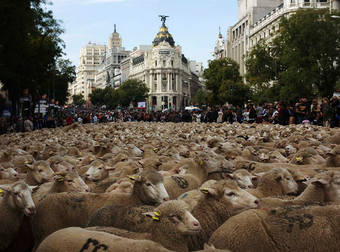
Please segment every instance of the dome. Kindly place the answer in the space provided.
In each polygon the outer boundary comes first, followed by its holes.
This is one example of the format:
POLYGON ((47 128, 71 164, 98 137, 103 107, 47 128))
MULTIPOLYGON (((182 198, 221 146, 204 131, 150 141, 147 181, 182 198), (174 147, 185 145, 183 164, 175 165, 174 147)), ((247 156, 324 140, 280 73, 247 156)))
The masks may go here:
POLYGON ((172 36, 168 31, 168 28, 163 24, 156 36, 153 42, 153 46, 155 47, 159 45, 160 43, 164 41, 169 43, 170 45, 170 46, 174 47, 175 46, 175 42, 172 36))

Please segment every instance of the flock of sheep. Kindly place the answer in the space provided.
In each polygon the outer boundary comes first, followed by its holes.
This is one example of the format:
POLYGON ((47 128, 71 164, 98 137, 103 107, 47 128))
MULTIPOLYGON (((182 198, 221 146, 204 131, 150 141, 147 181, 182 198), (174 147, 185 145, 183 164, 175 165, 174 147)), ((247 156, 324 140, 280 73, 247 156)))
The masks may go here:
POLYGON ((65 128, 49 129, 27 133, 1 135, 0 149, 0 251, 74 252, 103 251, 125 252, 140 251, 321 251, 339 251, 340 245, 340 130, 304 125, 281 126, 277 125, 211 124, 110 123, 87 125, 74 124, 65 128))

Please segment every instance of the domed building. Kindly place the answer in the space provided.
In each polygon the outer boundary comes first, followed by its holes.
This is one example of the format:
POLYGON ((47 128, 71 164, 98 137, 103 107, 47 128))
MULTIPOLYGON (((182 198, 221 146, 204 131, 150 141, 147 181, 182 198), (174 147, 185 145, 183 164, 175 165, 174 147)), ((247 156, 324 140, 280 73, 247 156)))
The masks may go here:
POLYGON ((190 69, 190 62, 184 55, 180 46, 176 46, 173 38, 165 24, 166 18, 162 17, 163 23, 153 41, 152 46, 141 46, 132 52, 129 59, 122 62, 122 68, 129 70, 129 79, 137 79, 145 82, 149 90, 149 97, 147 101, 147 110, 159 111, 165 109, 178 110, 189 105, 192 94, 192 90, 197 90, 197 86, 201 87, 199 82, 190 69))

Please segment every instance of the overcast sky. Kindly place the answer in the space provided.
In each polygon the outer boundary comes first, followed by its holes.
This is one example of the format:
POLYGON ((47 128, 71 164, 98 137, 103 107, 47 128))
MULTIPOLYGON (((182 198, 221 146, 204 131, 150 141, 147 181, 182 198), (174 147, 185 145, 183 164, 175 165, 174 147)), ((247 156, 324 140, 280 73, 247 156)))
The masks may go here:
POLYGON ((117 24, 117 30, 120 34, 123 40, 123 47, 130 50, 139 45, 151 45, 151 44, 161 25, 159 14, 171 16, 167 22, 169 32, 173 35, 176 45, 181 45, 184 53, 188 58, 202 62, 206 66, 208 60, 212 58, 212 53, 217 39, 218 31, 218 27, 221 26, 223 35, 225 38, 227 27, 233 25, 237 20, 237 0, 51 0, 53 5, 47 7, 53 10, 55 18, 62 21, 62 25, 66 32, 61 36, 66 44, 66 56, 78 67, 80 49, 90 41, 95 43, 106 44, 110 35, 114 29, 114 24, 117 24))

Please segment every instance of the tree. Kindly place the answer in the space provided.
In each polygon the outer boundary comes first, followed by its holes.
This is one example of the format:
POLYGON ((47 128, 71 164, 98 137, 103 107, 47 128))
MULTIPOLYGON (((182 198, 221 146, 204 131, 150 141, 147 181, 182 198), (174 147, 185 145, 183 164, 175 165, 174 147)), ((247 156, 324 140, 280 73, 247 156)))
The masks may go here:
POLYGON ((239 72, 239 66, 236 62, 229 58, 224 58, 222 59, 214 60, 209 63, 209 67, 204 72, 204 77, 206 80, 206 88, 211 91, 212 95, 211 101, 212 105, 219 104, 223 104, 227 101, 227 97, 225 94, 229 88, 229 86, 236 86, 236 83, 241 83, 242 79, 239 72))
POLYGON ((220 98, 219 99, 223 101, 230 103, 228 104, 238 105, 242 106, 243 105, 251 98, 251 91, 249 87, 241 81, 235 82, 234 82, 230 80, 225 80, 222 84, 220 88, 219 96, 220 98))
POLYGON ((96 106, 102 106, 106 104, 105 101, 105 94, 106 94, 111 91, 110 88, 106 88, 104 89, 95 89, 89 96, 90 99, 92 104, 96 106))
POLYGON ((121 92, 121 96, 119 97, 120 103, 124 106, 129 106, 130 103, 137 104, 135 103, 145 101, 148 96, 149 89, 147 88, 145 83, 141 81, 132 79, 125 82, 118 88, 118 92, 121 92))
POLYGON ((211 96, 209 92, 205 90, 201 89, 199 90, 198 90, 192 100, 193 100, 194 103, 200 106, 202 106, 204 104, 210 104, 210 96, 211 96))
POLYGON ((0 81, 4 84, 4 88, 9 91, 9 96, 12 101, 14 107, 23 89, 28 88, 35 97, 39 97, 43 92, 49 93, 51 98, 53 95, 53 87, 55 91, 61 87, 62 91, 54 93, 63 96, 58 100, 65 100, 66 96, 64 80, 70 78, 65 76, 69 71, 58 72, 60 59, 63 56, 64 42, 59 38, 63 31, 58 21, 54 20, 53 13, 45 8, 46 0, 2 0, 0 3, 0 27, 1 31, 0 42, 0 81))
POLYGON ((84 96, 81 94, 77 95, 74 95, 72 96, 73 102, 74 105, 79 106, 80 106, 86 103, 85 99, 84 101, 84 96))
POLYGON ((332 18, 326 9, 320 10, 311 9, 309 10, 299 10, 293 15, 281 19, 279 32, 273 41, 266 46, 262 41, 251 51, 246 61, 247 71, 248 72, 247 79, 255 91, 255 96, 259 98, 267 96, 271 99, 281 100, 287 103, 294 103, 300 97, 312 98, 317 96, 322 97, 329 97, 333 95, 337 82, 340 78, 339 58, 340 39, 340 20, 332 18))

